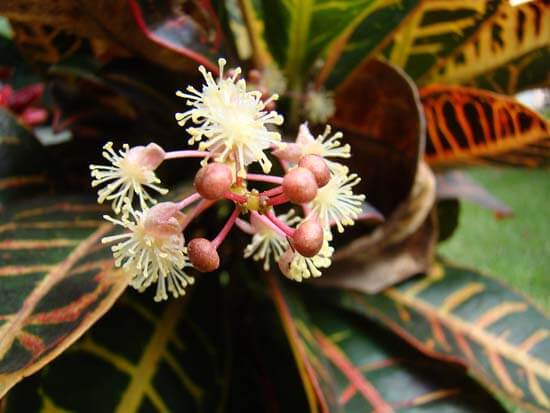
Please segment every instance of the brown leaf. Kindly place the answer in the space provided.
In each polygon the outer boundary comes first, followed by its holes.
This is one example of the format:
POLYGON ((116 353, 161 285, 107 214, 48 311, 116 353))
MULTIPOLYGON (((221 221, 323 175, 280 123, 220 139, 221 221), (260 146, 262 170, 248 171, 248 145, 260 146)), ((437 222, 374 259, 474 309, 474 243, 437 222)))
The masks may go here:
POLYGON ((410 79, 403 72, 384 62, 372 59, 361 65, 335 92, 336 113, 330 122, 338 129, 342 130, 350 143, 352 148, 351 168, 363 178, 358 192, 366 193, 368 200, 387 217, 409 194, 413 184, 420 152, 424 139, 424 123, 416 88, 410 79))
POLYGON ((370 293, 376 293, 396 283, 428 269, 433 260, 437 238, 437 222, 433 208, 435 200, 435 178, 426 164, 420 163, 414 187, 408 200, 401 204, 387 222, 380 226, 370 235, 357 239, 334 254, 332 267, 316 282, 324 286, 334 286, 360 290, 370 293))

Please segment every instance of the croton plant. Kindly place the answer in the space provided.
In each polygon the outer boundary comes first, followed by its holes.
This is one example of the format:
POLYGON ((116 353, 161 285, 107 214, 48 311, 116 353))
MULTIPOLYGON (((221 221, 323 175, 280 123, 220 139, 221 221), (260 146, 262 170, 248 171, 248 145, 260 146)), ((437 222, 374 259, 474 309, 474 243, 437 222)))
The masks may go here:
POLYGON ((456 168, 472 164, 544 167, 550 154, 550 122, 512 97, 520 91, 550 86, 550 3, 546 0, 115 0, 80 1, 3 0, 0 7, 0 155, 0 412, 423 412, 550 412, 550 320, 543 310, 493 277, 435 256, 438 241, 449 238, 457 226, 460 200, 467 199, 493 210, 499 218, 512 211, 456 168))

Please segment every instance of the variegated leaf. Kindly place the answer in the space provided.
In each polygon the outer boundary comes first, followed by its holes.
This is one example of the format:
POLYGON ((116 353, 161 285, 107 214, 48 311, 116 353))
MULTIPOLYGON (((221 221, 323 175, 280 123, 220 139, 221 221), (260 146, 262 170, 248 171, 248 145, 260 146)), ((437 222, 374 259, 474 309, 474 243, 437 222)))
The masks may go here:
POLYGON ((438 1, 423 1, 400 28, 392 36, 392 42, 384 49, 383 54, 389 62, 399 67, 404 68, 413 79, 417 79, 425 73, 441 59, 450 54, 474 32, 482 21, 494 14, 499 3, 509 2, 502 0, 440 0, 438 1))
POLYGON ((468 413, 479 412, 503 412, 502 407, 487 393, 456 368, 433 362, 378 327, 322 302, 313 290, 302 287, 298 290, 270 276, 269 281, 273 297, 304 380, 304 386, 309 396, 310 410, 319 412, 391 412, 410 413, 451 411, 468 413))
MULTIPOLYGON (((343 1, 314 0, 306 1, 261 0, 257 3, 256 14, 261 21, 255 33, 261 32, 273 57, 289 78, 290 85, 294 87, 297 83, 305 80, 318 59, 328 53, 327 58, 328 63, 321 78, 326 78, 333 70, 335 62, 343 55, 345 62, 331 80, 333 86, 344 78, 359 62, 364 60, 401 21, 419 0, 408 0, 401 2, 389 2, 382 0, 365 0, 343 1)), ((245 4, 254 3, 245 0, 245 4)))
POLYGON ((512 95, 520 91, 530 89, 548 87, 550 84, 550 47, 544 47, 529 53, 510 61, 503 65, 476 77, 464 84, 486 89, 492 90, 498 93, 512 95))
POLYGON ((337 295, 335 299, 343 306, 360 314, 377 320, 426 354, 434 357, 457 362, 466 366, 474 376, 490 388, 507 396, 515 403, 532 412, 547 412, 550 408, 550 318, 522 296, 512 291, 496 280, 464 268, 449 264, 441 265, 437 264, 428 275, 407 281, 378 295, 370 295, 357 291, 331 291, 327 297, 337 295))
POLYGON ((37 371, 58 355, 78 338, 102 315, 107 311, 126 286, 128 280, 121 272, 113 270, 112 256, 107 246, 102 246, 100 239, 111 231, 112 225, 100 221, 98 217, 104 209, 88 199, 72 198, 42 199, 13 205, 0 216, 0 310, 0 398, 21 379, 37 371))
POLYGON ((230 354, 226 352, 225 341, 228 315, 225 296, 228 292, 219 282, 218 277, 212 276, 208 281, 197 286, 185 297, 158 304, 153 301, 151 295, 128 291, 105 316, 64 354, 36 375, 22 382, 7 395, 6 412, 42 412, 49 409, 60 411, 132 412, 143 411, 163 412, 212 411, 221 411, 227 400, 224 395, 231 382, 223 374, 228 373, 230 354))
POLYGON ((547 163, 550 152, 550 122, 535 112, 522 105, 512 98, 477 89, 454 86, 438 86, 434 85, 421 89, 421 95, 427 127, 427 141, 425 158, 429 164, 436 167, 460 164, 487 163, 533 167, 547 163))
MULTIPOLYGON (((502 67, 510 75, 505 91, 512 93, 518 90, 518 80, 524 69, 537 55, 532 53, 550 46, 550 3, 545 0, 535 0, 516 5, 509 1, 501 1, 496 12, 476 28, 476 32, 450 54, 447 58, 441 58, 430 72, 423 77, 422 83, 466 83, 498 68, 502 67), (506 67, 513 62, 512 67, 506 67)), ((550 70, 550 63, 546 60, 546 72, 541 79, 547 78, 550 70)))
MULTIPOLYGON (((67 0, 52 3, 33 0, 15 0, 0 3, 0 15, 6 16, 12 21, 43 26, 55 31, 63 31, 88 39, 93 39, 108 43, 120 44, 125 50, 144 57, 162 66, 179 71, 196 71, 197 61, 209 67, 213 70, 218 70, 202 52, 215 46, 210 42, 217 38, 202 30, 201 25, 177 2, 161 2, 113 1, 75 2, 67 0), (150 9, 155 9, 155 13, 144 16, 143 5, 150 9), (177 14, 178 18, 166 26, 167 21, 177 14)), ((199 5, 191 5, 201 15, 209 1, 201 1, 199 5)))
POLYGON ((45 190, 49 185, 44 163, 41 154, 41 146, 33 135, 32 130, 20 123, 14 114, 5 109, 0 109, 0 205, 11 199, 45 190))

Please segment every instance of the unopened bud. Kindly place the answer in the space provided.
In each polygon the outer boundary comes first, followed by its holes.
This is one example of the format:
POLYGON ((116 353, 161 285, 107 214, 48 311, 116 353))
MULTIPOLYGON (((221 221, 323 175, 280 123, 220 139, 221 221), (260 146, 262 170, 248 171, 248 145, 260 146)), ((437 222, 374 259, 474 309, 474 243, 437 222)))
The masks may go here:
POLYGON ((291 202, 299 204, 307 203, 313 200, 317 194, 318 188, 315 177, 311 171, 302 167, 296 167, 288 172, 284 177, 282 186, 284 194, 286 195, 291 202))
POLYGON ((198 171, 195 178, 194 185, 198 193, 204 198, 210 200, 217 200, 223 197, 224 193, 227 192, 233 183, 233 175, 230 167, 221 163, 210 163, 198 171))
POLYGON ((299 254, 305 257, 314 257, 320 250, 323 243, 323 230, 317 219, 311 219, 300 224, 293 234, 293 246, 299 254))
POLYGON ((146 146, 140 146, 132 147, 127 154, 127 158, 131 163, 147 168, 145 169, 154 170, 164 161, 165 157, 165 151, 158 145, 154 143, 151 143, 146 146))
POLYGON ((330 171, 325 161, 321 156, 309 154, 302 157, 300 160, 298 165, 311 171, 314 176, 318 186, 320 188, 326 185, 330 180, 330 171))
POLYGON ((204 238, 195 238, 188 243, 188 255, 191 262, 198 271, 205 272, 211 272, 218 269, 220 260, 217 251, 212 242, 204 238))
POLYGON ((299 144, 293 143, 285 143, 283 147, 274 151, 273 150, 273 155, 279 158, 279 159, 294 163, 298 163, 299 160, 302 155, 302 150, 299 144))
POLYGON ((181 233, 181 225, 184 219, 184 214, 179 209, 175 203, 169 202, 163 202, 154 206, 146 212, 144 223, 146 231, 156 236, 177 235, 181 233))

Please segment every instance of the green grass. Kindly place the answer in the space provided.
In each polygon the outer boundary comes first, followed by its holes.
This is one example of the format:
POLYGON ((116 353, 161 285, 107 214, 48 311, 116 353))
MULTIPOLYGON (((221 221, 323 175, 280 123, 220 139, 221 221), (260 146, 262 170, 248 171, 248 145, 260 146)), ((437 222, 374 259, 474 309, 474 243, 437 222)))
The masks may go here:
POLYGON ((550 310, 550 170, 490 169, 475 168, 468 171, 472 177, 514 210, 514 217, 498 221, 491 212, 471 203, 462 202, 461 207, 459 227, 450 239, 440 245, 440 254, 454 261, 478 268, 500 278, 517 290, 524 292, 546 310, 550 310))

